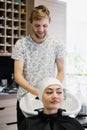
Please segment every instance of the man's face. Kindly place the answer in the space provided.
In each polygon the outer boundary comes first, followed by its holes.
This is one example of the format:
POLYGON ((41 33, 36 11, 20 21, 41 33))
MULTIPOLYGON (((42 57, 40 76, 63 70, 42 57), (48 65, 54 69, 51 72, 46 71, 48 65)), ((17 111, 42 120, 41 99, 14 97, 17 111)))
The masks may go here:
POLYGON ((38 39, 42 39, 45 38, 45 37, 47 34, 49 22, 49 20, 47 16, 46 18, 44 18, 40 20, 34 20, 32 23, 32 30, 34 34, 38 39))

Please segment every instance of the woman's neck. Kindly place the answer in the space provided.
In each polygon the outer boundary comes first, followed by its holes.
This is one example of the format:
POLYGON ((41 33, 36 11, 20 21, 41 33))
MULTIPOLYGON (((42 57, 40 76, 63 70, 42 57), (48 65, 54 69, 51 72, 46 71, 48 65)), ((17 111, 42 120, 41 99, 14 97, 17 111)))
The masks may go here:
POLYGON ((43 113, 46 114, 56 114, 58 111, 58 109, 46 109, 48 108, 44 109, 43 113))

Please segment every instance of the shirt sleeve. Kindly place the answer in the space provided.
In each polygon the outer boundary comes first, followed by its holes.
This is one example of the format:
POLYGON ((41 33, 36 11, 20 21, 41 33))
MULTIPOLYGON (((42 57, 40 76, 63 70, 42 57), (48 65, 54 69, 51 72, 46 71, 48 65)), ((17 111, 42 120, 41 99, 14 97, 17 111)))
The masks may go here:
POLYGON ((65 48, 66 48, 63 42, 62 41, 58 41, 60 42, 57 42, 56 53, 56 58, 64 58, 65 56, 65 48))
POLYGON ((24 60, 24 53, 22 40, 18 40, 13 48, 12 55, 12 59, 20 60, 18 59, 23 60, 24 60))

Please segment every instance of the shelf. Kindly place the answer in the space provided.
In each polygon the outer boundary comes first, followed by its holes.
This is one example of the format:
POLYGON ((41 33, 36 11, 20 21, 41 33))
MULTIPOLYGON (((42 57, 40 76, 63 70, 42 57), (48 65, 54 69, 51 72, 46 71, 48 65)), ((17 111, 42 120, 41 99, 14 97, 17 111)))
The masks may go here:
POLYGON ((23 37, 27 35, 28 31, 27 33, 27 22, 28 20, 27 15, 28 7, 27 9, 28 3, 27 5, 27 0, 0 0, 0 40, 1 38, 0 43, 0 56, 2 52, 3 55, 11 55, 12 51, 12 49, 18 39, 23 37))

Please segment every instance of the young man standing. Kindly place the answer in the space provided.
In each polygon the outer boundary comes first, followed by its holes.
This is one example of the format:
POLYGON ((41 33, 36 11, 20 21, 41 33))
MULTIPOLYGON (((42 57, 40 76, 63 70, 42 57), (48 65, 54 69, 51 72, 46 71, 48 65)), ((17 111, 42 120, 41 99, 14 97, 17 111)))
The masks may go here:
POLYGON ((17 117, 18 127, 22 121, 24 117, 20 110, 19 106, 19 102, 21 98, 24 95, 29 92, 37 96, 39 95, 38 83, 44 78, 49 76, 50 77, 55 77, 61 81, 62 83, 64 76, 64 46, 60 40, 56 39, 54 39, 48 35, 48 27, 50 23, 51 19, 50 12, 47 7, 43 5, 39 5, 32 10, 29 18, 31 25, 32 29, 32 33, 28 36, 22 39, 18 40, 15 46, 12 54, 12 58, 15 59, 14 66, 14 74, 15 80, 19 85, 19 87, 17 95, 17 117), (55 64, 56 64, 58 72, 55 75, 55 64))

